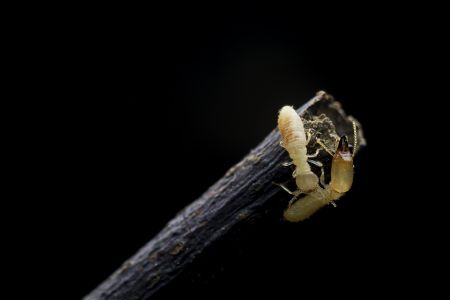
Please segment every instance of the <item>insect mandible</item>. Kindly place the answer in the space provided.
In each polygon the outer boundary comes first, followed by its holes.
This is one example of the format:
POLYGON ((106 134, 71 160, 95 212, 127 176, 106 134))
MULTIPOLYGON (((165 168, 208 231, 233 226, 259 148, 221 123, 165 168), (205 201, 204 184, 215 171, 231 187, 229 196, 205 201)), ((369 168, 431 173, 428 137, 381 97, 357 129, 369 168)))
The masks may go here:
POLYGON ((344 134, 340 139, 336 150, 333 154, 321 141, 317 141, 329 154, 333 156, 331 167, 331 179, 328 185, 326 184, 321 175, 321 183, 324 188, 320 187, 295 202, 286 209, 284 213, 284 218, 291 222, 297 222, 302 221, 308 218, 322 207, 330 203, 334 204, 334 201, 342 197, 352 187, 354 171, 353 159, 357 146, 357 130, 355 122, 353 122, 354 140, 353 151, 350 150, 347 138, 344 134))

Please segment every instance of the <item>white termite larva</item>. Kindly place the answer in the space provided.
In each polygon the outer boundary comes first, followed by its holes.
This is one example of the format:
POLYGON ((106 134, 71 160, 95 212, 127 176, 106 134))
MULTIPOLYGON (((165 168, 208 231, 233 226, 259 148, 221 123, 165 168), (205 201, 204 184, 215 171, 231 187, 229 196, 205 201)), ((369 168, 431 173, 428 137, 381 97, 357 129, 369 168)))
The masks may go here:
MULTIPOLYGON (((295 202, 286 209, 284 213, 284 217, 287 221, 294 222, 302 221, 308 218, 321 208, 324 206, 341 197, 351 188, 353 181, 353 156, 349 149, 348 142, 346 136, 342 136, 340 139, 339 144, 333 156, 331 168, 331 180, 329 184, 322 183, 325 188, 318 188, 304 197, 295 202)), ((354 129, 356 128, 354 123, 354 129)), ((354 143, 356 144, 356 139, 354 143)))
POLYGON ((314 191, 318 186, 318 176, 312 172, 308 162, 307 148, 306 147, 308 143, 305 132, 302 120, 295 110, 290 106, 285 106, 279 111, 278 122, 278 126, 282 139, 282 146, 286 149, 296 168, 293 174, 295 178, 298 189, 297 194, 304 193, 308 193, 314 191))

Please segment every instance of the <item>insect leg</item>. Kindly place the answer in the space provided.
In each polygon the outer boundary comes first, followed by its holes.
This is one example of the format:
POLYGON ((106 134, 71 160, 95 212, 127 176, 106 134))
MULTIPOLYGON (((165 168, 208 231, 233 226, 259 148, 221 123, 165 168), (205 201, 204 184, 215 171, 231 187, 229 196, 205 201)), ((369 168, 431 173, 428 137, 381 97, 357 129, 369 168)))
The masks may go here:
POLYGON ((305 155, 309 158, 312 158, 317 157, 317 156, 319 153, 321 149, 319 147, 314 154, 311 154, 307 155, 309 154, 305 155))
POLYGON ((312 160, 308 159, 308 162, 313 164, 321 168, 321 170, 320 181, 321 185, 325 187, 326 183, 325 185, 324 172, 324 168, 322 163, 318 161, 314 160, 312 160))
POLYGON ((288 167, 292 165, 293 165, 293 161, 289 161, 291 162, 286 162, 282 163, 283 168, 284 167, 288 167))
POLYGON ((312 136, 311 131, 313 130, 309 129, 305 131, 306 139, 306 144, 309 144, 310 141, 312 136))
POLYGON ((295 201, 296 203, 297 198, 298 200, 298 195, 296 195, 289 201, 288 206, 289 209, 295 201))
POLYGON ((288 193, 294 196, 295 197, 296 197, 301 194, 301 192, 297 190, 293 192, 288 189, 287 187, 282 184, 274 182, 271 182, 274 184, 279 186, 288 193))
POLYGON ((324 171, 323 166, 321 169, 320 182, 323 187, 324 187, 326 186, 324 174, 324 171))

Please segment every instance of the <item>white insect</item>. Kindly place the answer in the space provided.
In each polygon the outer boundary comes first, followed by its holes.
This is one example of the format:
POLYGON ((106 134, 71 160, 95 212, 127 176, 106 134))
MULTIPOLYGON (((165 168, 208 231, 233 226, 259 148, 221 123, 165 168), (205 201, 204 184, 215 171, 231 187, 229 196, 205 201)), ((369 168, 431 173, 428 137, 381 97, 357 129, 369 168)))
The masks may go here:
POLYGON ((315 190, 319 187, 319 181, 317 175, 312 172, 308 162, 308 158, 317 156, 318 152, 313 155, 308 155, 306 147, 309 141, 306 136, 302 120, 295 110, 290 106, 285 106, 279 111, 278 122, 278 127, 282 138, 281 145, 287 150, 292 161, 296 168, 293 173, 298 190, 293 193, 297 195, 304 193, 309 193, 315 190))

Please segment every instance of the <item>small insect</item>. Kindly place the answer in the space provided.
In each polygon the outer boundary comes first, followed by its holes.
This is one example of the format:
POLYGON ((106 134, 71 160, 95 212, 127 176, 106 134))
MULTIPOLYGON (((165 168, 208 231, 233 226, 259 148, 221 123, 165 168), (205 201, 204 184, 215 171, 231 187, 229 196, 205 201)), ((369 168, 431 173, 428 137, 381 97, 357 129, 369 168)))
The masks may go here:
POLYGON ((333 156, 331 168, 331 179, 329 184, 325 184, 323 181, 323 176, 321 176, 321 183, 324 188, 320 187, 295 202, 286 209, 284 213, 284 218, 291 222, 297 222, 302 221, 308 218, 322 207, 330 203, 334 205, 334 201, 340 198, 352 187, 354 171, 353 161, 353 157, 356 152, 357 142, 356 125, 353 121, 354 141, 355 144, 352 151, 350 151, 346 135, 341 137, 335 153, 332 153, 321 141, 317 141, 327 152, 333 156))
POLYGON ((286 149, 296 168, 292 174, 295 179, 298 190, 291 194, 297 195, 311 192, 317 189, 319 185, 319 180, 316 174, 312 172, 308 162, 308 158, 317 156, 318 152, 313 155, 308 155, 306 147, 311 137, 307 138, 305 132, 302 120, 295 110, 290 106, 285 106, 279 111, 278 122, 278 127, 282 138, 281 145, 286 149))

